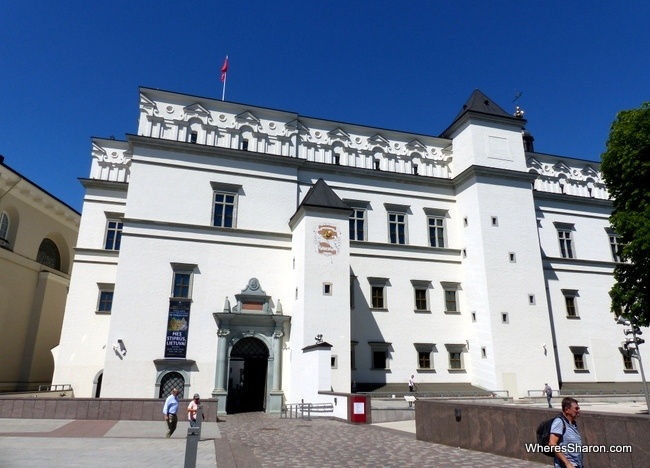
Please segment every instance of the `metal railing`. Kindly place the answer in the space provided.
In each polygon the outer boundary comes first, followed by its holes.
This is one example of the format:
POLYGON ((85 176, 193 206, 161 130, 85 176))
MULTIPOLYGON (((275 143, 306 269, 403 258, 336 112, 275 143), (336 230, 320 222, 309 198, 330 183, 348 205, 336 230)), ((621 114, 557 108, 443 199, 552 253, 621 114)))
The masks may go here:
MULTIPOLYGON (((606 389, 604 390, 569 390, 565 391, 557 390, 553 390, 553 397, 578 396, 642 396, 644 392, 640 389, 638 390, 624 389, 626 390, 606 389)), ((544 398, 547 396, 540 390, 527 390, 527 396, 530 397, 544 398)))
POLYGON ((418 398, 492 398, 496 397, 503 398, 509 398, 509 390, 495 390, 484 392, 472 392, 460 391, 456 392, 452 391, 444 392, 438 392, 416 391, 414 392, 356 392, 359 394, 371 396, 373 398, 393 398, 394 395, 397 398, 401 398, 408 395, 415 396, 418 398))
POLYGON ((282 406, 280 417, 283 418, 298 418, 307 420, 311 420, 311 415, 315 413, 328 413, 333 412, 334 408, 332 403, 305 403, 304 402, 298 403, 286 404, 282 406))

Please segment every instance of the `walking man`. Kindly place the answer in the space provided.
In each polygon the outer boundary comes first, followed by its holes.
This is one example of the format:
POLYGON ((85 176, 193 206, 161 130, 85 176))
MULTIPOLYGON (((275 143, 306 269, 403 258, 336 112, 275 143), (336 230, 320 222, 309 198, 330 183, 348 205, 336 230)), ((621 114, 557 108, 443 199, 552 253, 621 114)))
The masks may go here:
POLYGON ((411 375, 408 382, 409 392, 414 392, 415 388, 414 379, 414 375, 411 375))
POLYGON ((168 429, 166 436, 168 439, 173 434, 176 429, 178 420, 177 414, 179 406, 178 393, 180 392, 175 387, 165 401, 163 409, 164 419, 167 423, 168 429))
POLYGON ((549 409, 550 408, 552 408, 551 402, 552 394, 552 388, 547 384, 549 383, 545 383, 544 390, 543 388, 543 393, 546 397, 549 409))
POLYGON ((582 440, 576 424, 576 419, 580 413, 580 408, 577 400, 570 397, 565 397, 562 401, 562 414, 553 421, 549 441, 549 446, 564 446, 565 451, 558 451, 554 453, 554 468, 584 468, 582 450, 582 440))

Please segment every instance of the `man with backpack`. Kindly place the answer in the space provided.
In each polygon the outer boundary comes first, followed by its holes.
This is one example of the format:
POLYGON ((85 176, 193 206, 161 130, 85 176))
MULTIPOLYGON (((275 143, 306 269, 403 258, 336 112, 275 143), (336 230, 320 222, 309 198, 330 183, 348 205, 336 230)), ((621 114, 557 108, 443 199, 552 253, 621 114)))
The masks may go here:
POLYGON ((562 414, 553 420, 550 431, 549 441, 549 445, 563 447, 563 450, 554 451, 554 466, 557 468, 584 468, 583 461, 583 456, 580 450, 582 446, 582 440, 575 421, 580 413, 580 408, 577 400, 570 397, 565 397, 562 401, 562 414), (569 448, 578 448, 572 451, 569 448))

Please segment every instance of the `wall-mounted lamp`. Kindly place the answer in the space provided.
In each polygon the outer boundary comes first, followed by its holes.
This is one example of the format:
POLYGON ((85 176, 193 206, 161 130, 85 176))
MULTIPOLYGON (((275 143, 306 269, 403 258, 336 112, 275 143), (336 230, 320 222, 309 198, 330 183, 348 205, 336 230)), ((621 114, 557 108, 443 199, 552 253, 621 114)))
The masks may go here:
POLYGON ((114 351, 120 358, 121 359, 126 355, 127 351, 124 343, 122 339, 118 339, 116 344, 113 345, 113 349, 114 351))

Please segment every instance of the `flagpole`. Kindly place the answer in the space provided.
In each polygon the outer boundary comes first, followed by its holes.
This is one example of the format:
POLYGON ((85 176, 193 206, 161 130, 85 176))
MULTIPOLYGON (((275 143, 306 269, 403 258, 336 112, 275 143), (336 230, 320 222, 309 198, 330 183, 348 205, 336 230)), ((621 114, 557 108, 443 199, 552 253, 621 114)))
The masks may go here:
POLYGON ((228 66, 228 55, 226 55, 226 57, 222 67, 221 68, 221 80, 223 84, 222 89, 222 101, 226 100, 225 99, 225 93, 227 76, 228 66))

